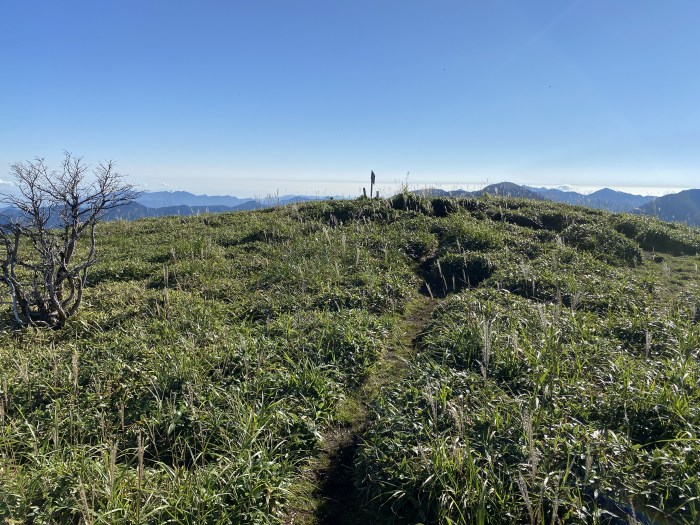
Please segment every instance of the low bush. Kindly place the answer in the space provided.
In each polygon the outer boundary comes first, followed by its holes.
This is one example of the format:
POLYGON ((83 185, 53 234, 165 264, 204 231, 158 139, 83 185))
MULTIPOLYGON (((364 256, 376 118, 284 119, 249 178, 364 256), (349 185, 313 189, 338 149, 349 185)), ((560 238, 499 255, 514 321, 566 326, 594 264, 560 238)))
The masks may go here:
POLYGON ((700 250, 700 234, 697 230, 683 225, 664 223, 652 218, 627 215, 620 215, 611 221, 613 227, 616 231, 637 242, 644 250, 671 254, 675 256, 697 254, 700 250))
POLYGON ((615 231, 604 230, 599 224, 573 224, 565 229, 562 233, 563 240, 581 250, 588 251, 601 258, 610 262, 620 262, 631 265, 641 263, 641 251, 638 244, 619 233, 615 231))

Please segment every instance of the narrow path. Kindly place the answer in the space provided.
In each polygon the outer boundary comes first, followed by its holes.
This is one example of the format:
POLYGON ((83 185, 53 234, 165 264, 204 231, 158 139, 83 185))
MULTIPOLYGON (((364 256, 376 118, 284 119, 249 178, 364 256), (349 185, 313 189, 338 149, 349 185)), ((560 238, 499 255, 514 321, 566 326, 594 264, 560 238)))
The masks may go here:
POLYGON ((363 433, 369 424, 369 405, 381 391, 383 386, 404 376, 408 368, 408 362, 413 355, 420 335, 429 324, 437 300, 419 294, 407 305, 404 313, 398 321, 391 343, 380 358, 371 375, 354 396, 346 401, 340 412, 347 414, 345 424, 332 429, 325 435, 325 446, 317 461, 312 464, 303 475, 304 480, 300 487, 303 493, 298 497, 300 505, 290 511, 285 523, 291 525, 356 525, 370 523, 372 515, 368 513, 355 487, 354 470, 354 458, 363 433))

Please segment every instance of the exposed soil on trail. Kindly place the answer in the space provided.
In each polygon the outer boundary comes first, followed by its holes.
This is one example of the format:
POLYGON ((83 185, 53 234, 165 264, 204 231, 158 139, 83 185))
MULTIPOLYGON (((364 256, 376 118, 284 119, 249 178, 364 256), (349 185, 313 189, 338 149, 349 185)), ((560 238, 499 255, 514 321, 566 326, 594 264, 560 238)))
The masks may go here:
POLYGON ((307 508, 292 509, 284 523, 291 525, 356 525, 372 523, 374 515, 369 511, 357 487, 362 482, 355 477, 354 459, 364 432, 370 424, 368 406, 388 382, 398 380, 406 373, 407 362, 416 351, 421 335, 428 325, 438 301, 428 296, 418 295, 406 308, 397 325, 393 342, 382 355, 373 372, 351 402, 354 406, 353 415, 348 424, 331 429, 325 436, 325 447, 318 460, 304 474, 309 489, 307 508))
POLYGON ((372 515, 367 512, 363 500, 357 490, 355 483, 354 458, 359 444, 360 436, 365 427, 354 429, 343 436, 342 444, 330 458, 330 464, 325 471, 320 472, 319 498, 320 502, 316 517, 320 525, 352 525, 371 522, 372 515))

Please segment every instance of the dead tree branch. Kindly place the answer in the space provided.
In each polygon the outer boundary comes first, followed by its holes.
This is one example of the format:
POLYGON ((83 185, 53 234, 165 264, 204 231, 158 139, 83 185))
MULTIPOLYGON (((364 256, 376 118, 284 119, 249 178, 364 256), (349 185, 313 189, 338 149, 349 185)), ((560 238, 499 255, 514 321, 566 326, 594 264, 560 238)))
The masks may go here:
POLYGON ((0 201, 10 208, 0 220, 0 245, 4 250, 0 260, 2 271, 0 279, 7 284, 12 297, 14 318, 21 325, 59 327, 76 312, 82 301, 88 270, 97 261, 95 228, 108 210, 124 205, 139 195, 132 185, 125 182, 123 176, 116 172, 113 161, 102 163, 92 170, 82 159, 66 152, 60 171, 49 171, 42 159, 11 165, 11 171, 17 182, 18 195, 0 195, 0 201))

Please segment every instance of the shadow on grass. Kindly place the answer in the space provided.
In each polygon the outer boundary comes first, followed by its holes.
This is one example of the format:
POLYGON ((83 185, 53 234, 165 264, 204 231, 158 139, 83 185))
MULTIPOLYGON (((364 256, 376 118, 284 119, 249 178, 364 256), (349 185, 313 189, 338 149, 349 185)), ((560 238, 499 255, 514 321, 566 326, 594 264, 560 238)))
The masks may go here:
POLYGON ((375 514, 370 512, 356 487, 354 460, 359 444, 359 434, 347 429, 347 435, 342 437, 343 443, 329 458, 330 463, 327 470, 322 472, 322 476, 319 480, 319 499, 321 503, 318 508, 316 517, 320 525, 355 525, 371 523, 377 523, 375 514))

